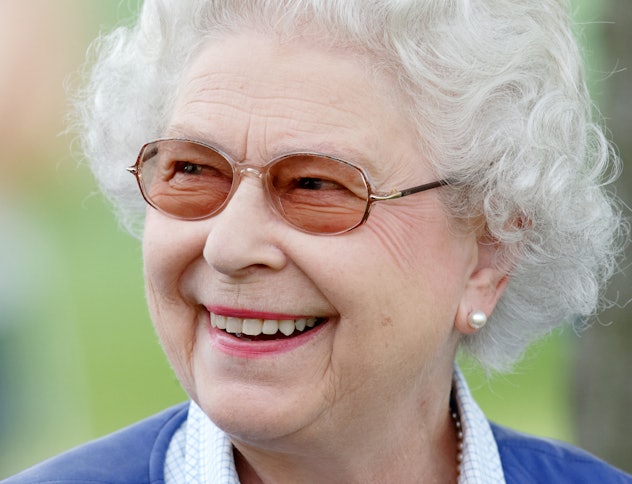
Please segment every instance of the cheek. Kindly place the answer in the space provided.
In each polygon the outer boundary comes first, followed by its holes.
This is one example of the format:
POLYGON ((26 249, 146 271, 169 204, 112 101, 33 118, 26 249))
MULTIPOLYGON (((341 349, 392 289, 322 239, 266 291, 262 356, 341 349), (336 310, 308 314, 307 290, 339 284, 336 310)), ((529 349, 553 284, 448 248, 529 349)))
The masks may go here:
POLYGON ((193 362, 195 343, 197 339, 196 331, 199 326, 196 322, 198 315, 195 310, 181 299, 171 296, 165 297, 162 290, 157 290, 149 278, 146 284, 146 295, 151 318, 162 347, 178 379, 187 393, 191 396, 194 389, 193 362))
POLYGON ((336 245, 333 240, 331 246, 322 251, 332 263, 322 264, 315 270, 305 272, 326 276, 316 282, 339 312, 349 317, 349 325, 355 331, 362 331, 365 339, 375 337, 374 344, 397 344, 392 337, 406 332, 409 337, 430 337, 445 338, 452 329, 455 315, 469 275, 476 261, 475 240, 472 236, 460 236, 449 227, 444 215, 430 207, 390 207, 382 209, 378 206, 366 225, 345 236, 345 244, 336 245), (371 327, 370 334, 366 332, 366 327, 371 327))
POLYGON ((197 224, 170 219, 152 209, 147 212, 142 248, 146 286, 151 286, 151 291, 156 295, 156 299, 161 300, 165 303, 176 303, 180 298, 180 284, 188 269, 196 260, 202 257, 205 239, 197 224))
POLYGON ((185 388, 190 387, 192 354, 196 338, 196 310, 182 295, 180 285, 183 277, 194 258, 182 230, 165 226, 160 216, 148 214, 143 243, 143 252, 146 298, 152 321, 163 348, 175 372, 185 388), (175 236, 181 234, 180 238, 175 236))

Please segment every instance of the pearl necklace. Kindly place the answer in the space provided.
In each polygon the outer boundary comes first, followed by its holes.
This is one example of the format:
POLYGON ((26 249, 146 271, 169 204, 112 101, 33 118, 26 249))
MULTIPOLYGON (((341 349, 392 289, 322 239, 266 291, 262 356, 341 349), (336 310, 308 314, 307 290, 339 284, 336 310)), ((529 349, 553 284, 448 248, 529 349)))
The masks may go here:
POLYGON ((457 454, 456 458, 457 462, 457 480, 461 473, 461 468, 463 457, 463 450, 464 446, 463 439, 463 434, 461 421, 456 402, 453 394, 451 394, 450 401, 450 413, 452 418, 454 422, 456 432, 457 440, 457 454))

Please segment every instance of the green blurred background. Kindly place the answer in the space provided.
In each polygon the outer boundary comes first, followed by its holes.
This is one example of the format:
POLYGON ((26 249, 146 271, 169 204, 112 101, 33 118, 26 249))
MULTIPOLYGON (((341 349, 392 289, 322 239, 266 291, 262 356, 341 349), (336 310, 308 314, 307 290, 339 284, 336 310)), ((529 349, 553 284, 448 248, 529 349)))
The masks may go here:
MULTIPOLYGON (((139 1, 0 0, 0 451, 0 478, 87 440, 118 429, 186 398, 160 349, 145 307, 139 243, 119 229, 69 136, 61 135, 67 110, 63 85, 77 73, 89 43, 97 34, 127 20, 137 10, 139 1)), ((490 418, 526 432, 577 442, 571 378, 579 336, 570 330, 554 335, 532 348, 514 374, 486 379, 474 369, 466 368, 474 393, 490 418)), ((592 88, 598 103, 605 98, 606 73, 617 68, 603 53, 604 25, 594 20, 609 20, 608 1, 575 0, 576 18, 582 22, 592 88)))

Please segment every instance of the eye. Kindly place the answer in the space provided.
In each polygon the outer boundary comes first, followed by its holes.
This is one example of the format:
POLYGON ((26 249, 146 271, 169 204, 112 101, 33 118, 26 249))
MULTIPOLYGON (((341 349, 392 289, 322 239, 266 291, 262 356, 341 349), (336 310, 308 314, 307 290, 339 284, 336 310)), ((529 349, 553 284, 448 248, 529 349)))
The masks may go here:
POLYGON ((189 162, 177 162, 175 172, 177 173, 179 172, 192 175, 200 175, 204 169, 201 165, 189 162))
POLYGON ((300 189, 311 190, 332 190, 339 189, 343 188, 339 183, 321 178, 309 177, 304 177, 296 179, 296 187, 300 189))

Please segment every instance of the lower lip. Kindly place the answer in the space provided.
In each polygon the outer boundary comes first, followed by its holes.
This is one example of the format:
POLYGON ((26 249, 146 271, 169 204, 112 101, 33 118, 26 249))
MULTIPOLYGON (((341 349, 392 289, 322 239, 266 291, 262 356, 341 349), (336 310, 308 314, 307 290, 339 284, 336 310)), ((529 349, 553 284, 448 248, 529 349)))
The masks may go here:
POLYGON ((250 341, 240 339, 223 330, 212 327, 209 320, 208 326, 211 342, 214 346, 223 352, 232 356, 240 358, 260 358, 270 356, 278 355, 292 351, 307 344, 315 338, 329 325, 329 321, 325 321, 313 329, 292 337, 266 341, 250 341))

